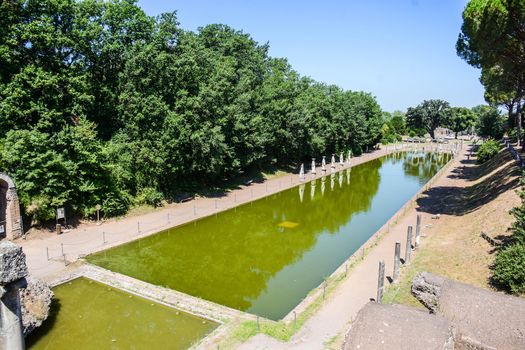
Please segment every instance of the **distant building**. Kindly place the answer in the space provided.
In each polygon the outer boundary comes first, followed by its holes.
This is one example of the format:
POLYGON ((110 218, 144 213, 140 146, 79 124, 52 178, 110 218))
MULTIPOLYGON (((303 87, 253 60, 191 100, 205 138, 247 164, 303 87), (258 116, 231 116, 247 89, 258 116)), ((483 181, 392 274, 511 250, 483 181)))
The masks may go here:
POLYGON ((455 135, 455 133, 451 130, 447 128, 439 127, 437 129, 436 127, 434 134, 435 134, 435 138, 439 138, 454 137, 455 135))

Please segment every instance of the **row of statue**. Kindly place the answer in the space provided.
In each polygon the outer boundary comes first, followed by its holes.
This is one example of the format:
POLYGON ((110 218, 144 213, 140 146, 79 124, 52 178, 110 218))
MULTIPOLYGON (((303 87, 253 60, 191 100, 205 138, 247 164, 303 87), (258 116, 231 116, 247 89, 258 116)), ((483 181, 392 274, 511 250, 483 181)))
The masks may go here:
MULTIPOLYGON (((435 146, 428 146, 430 152, 436 152, 440 154, 445 151, 442 144, 438 144, 435 146)), ((455 157, 461 147, 458 142, 452 144, 449 150, 452 154, 453 157, 455 157)), ((316 165, 315 158, 312 158, 311 167, 310 173, 312 178, 316 178, 316 165)), ((306 176, 304 166, 304 164, 301 164, 299 175, 300 181, 306 181, 306 176)), ((336 172, 336 158, 335 154, 332 154, 331 161, 331 172, 334 173, 336 172)), ((323 177, 326 173, 326 156, 322 156, 321 170, 323 177)), ((339 156, 339 166, 344 168, 345 160, 342 151, 339 156)), ((405 148, 410 144, 392 145, 394 151, 399 150, 405 148)), ((352 152, 349 150, 347 154, 346 163, 349 167, 351 163, 352 152)), ((425 147, 423 144, 422 150, 425 151, 425 147)), ((388 151, 388 146, 386 146, 386 150, 388 151)), ((416 144, 415 147, 419 147, 416 144)), ((414 145, 411 146, 414 148, 414 145)))
MULTIPOLYGON (((340 172, 337 178, 338 182, 340 188, 342 188, 344 179, 346 176, 346 181, 347 185, 350 185, 351 168, 346 168, 346 174, 340 172)), ((310 196, 313 200, 316 190, 316 184, 317 180, 315 178, 311 183, 310 192, 310 196)), ((332 173, 330 177, 330 189, 333 191, 335 187, 336 179, 336 174, 332 173)), ((303 202, 305 188, 305 184, 301 184, 299 187, 299 197, 301 202, 303 202)), ((325 192, 326 182, 326 177, 321 177, 321 193, 323 196, 325 192)))

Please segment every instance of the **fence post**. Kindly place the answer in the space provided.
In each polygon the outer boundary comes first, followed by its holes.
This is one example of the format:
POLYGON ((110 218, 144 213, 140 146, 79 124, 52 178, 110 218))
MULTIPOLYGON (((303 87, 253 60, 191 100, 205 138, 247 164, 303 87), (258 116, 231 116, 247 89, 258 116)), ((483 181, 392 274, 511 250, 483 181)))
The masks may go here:
POLYGON ((412 243, 412 226, 408 226, 407 233, 406 249, 405 256, 405 264, 409 264, 411 259, 412 243))
POLYGON ((47 261, 49 261, 49 251, 48 247, 46 247, 46 251, 47 261))
POLYGON ((400 246, 400 242, 396 242, 395 244, 395 248, 394 265, 393 273, 392 280, 393 278, 393 283, 396 283, 399 277, 400 271, 400 250, 401 250, 400 246))
POLYGON ((383 260, 379 262, 378 281, 377 293, 376 300, 377 303, 382 303, 383 295, 384 284, 385 268, 385 264, 383 260))
POLYGON ((416 250, 418 248, 420 243, 421 227, 421 214, 417 214, 416 227, 415 245, 416 250))
POLYGON ((105 244, 106 243, 105 232, 106 231, 102 231, 103 240, 103 244, 105 244))

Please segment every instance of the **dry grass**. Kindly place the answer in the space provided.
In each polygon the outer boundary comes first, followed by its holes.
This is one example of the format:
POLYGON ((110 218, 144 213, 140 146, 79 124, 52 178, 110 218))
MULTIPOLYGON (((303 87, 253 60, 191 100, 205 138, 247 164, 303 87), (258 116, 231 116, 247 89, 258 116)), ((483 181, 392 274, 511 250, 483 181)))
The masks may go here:
POLYGON ((423 214, 422 245, 419 250, 414 252, 412 263, 403 268, 402 276, 399 283, 388 288, 385 294, 384 301, 388 303, 399 303, 422 307, 410 292, 412 278, 420 271, 427 271, 479 287, 490 289, 489 278, 491 274, 490 267, 495 258, 494 249, 479 235, 482 231, 495 238, 507 235, 512 219, 509 210, 520 203, 516 191, 521 172, 510 157, 507 151, 502 151, 496 158, 480 166, 468 161, 464 161, 464 167, 457 169, 446 181, 445 186, 432 189, 426 193, 426 197, 421 199, 419 208, 423 214), (437 213, 442 213, 441 220, 431 220, 430 216, 437 213))

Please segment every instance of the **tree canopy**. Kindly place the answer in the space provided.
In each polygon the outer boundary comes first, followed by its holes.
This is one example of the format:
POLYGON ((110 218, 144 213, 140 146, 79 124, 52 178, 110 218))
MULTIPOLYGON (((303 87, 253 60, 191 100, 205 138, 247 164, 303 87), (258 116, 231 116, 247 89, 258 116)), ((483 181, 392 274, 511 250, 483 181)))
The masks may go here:
POLYGON ((488 102, 496 106, 503 105, 509 110, 509 116, 512 116, 515 108, 515 123, 519 136, 522 122, 521 113, 525 91, 525 0, 470 0, 463 13, 463 23, 456 46, 458 55, 464 59, 470 64, 482 70, 481 82, 486 88, 485 97, 488 102))
POLYGON ((54 208, 65 205, 80 215, 92 215, 96 204, 102 204, 105 216, 124 213, 130 205, 142 202, 155 203, 196 187, 220 182, 248 169, 303 161, 309 157, 351 150, 356 154, 379 141, 384 122, 380 106, 371 94, 347 90, 315 81, 296 72, 285 59, 269 57, 267 44, 256 43, 248 34, 220 24, 207 25, 194 32, 181 29, 175 12, 149 17, 131 0, 98 1, 94 0, 14 0, 0 2, 0 170, 11 174, 17 183, 25 212, 40 221, 54 218, 54 208))
POLYGON ((441 100, 433 99, 435 100, 426 100, 417 106, 408 108, 406 115, 407 125, 413 129, 424 129, 433 139, 435 136, 435 130, 439 127, 443 127, 448 125, 450 116, 450 106, 448 102, 441 100))

